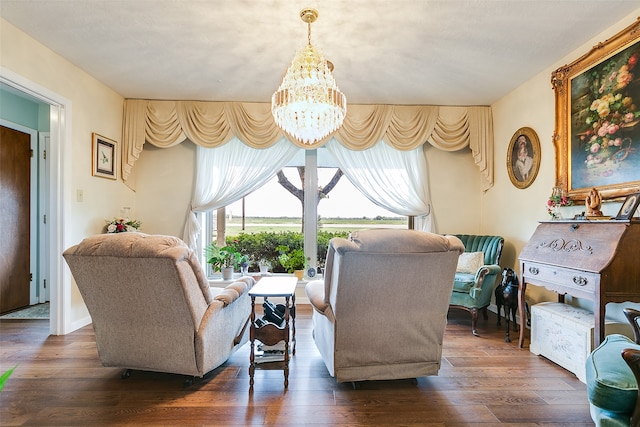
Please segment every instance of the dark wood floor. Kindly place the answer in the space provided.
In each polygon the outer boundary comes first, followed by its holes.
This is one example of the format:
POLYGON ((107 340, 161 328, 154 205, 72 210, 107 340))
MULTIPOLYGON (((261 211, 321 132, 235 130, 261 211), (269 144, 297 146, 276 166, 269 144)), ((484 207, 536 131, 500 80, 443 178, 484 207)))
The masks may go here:
POLYGON ((186 387, 181 376, 136 371, 126 380, 120 379, 121 369, 101 367, 97 355, 92 328, 88 326, 66 336, 48 336, 49 326, 47 320, 0 320, 0 372, 18 364, 0 395, 0 426, 25 426, 170 425, 193 426, 271 425, 286 426, 316 425, 357 426, 361 425, 492 426, 592 426, 584 385, 574 375, 543 358, 517 347, 517 335, 512 343, 504 343, 504 330, 496 328, 494 315, 487 322, 479 320, 480 337, 471 336, 469 315, 461 311, 451 311, 445 336, 442 367, 438 376, 409 380, 360 383, 355 389, 350 383, 338 384, 328 374, 311 338, 310 308, 300 305, 297 323, 297 353, 292 362, 289 389, 284 391, 282 371, 257 370, 254 391, 249 393, 247 345, 207 379, 186 387))

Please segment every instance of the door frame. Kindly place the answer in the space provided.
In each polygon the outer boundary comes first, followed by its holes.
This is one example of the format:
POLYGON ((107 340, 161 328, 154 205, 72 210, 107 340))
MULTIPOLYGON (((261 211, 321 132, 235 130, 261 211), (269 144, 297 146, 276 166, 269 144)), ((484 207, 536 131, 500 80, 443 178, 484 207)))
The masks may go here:
POLYGON ((48 218, 49 227, 47 229, 49 254, 51 254, 48 265, 50 277, 50 333, 54 335, 63 335, 77 329, 80 325, 71 325, 71 277, 69 271, 64 266, 62 255, 64 248, 68 247, 69 243, 65 234, 66 224, 69 220, 65 213, 70 211, 71 178, 72 104, 70 100, 3 67, 0 67, 0 82, 5 84, 40 101, 50 105, 50 132, 49 171, 47 191, 49 195, 48 218))
MULTIPOLYGON (((50 227, 47 221, 49 213, 48 209, 49 205, 49 195, 47 191, 38 191, 38 204, 39 208, 38 213, 38 256, 39 260, 50 260, 49 243, 49 231, 50 227)), ((49 178, 49 168, 45 153, 50 153, 50 132, 39 132, 38 137, 38 185, 40 189, 46 189, 49 178)), ((41 261, 38 267, 38 291, 39 303, 50 301, 50 296, 51 280, 49 276, 49 261, 46 264, 41 261)))

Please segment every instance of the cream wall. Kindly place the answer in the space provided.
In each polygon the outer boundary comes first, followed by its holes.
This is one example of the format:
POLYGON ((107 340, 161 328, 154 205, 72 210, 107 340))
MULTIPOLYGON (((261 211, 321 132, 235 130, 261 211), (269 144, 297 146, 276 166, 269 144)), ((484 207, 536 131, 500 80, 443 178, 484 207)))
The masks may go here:
MULTIPOLYGON (((535 230, 538 221, 548 219, 545 204, 555 183, 555 152, 552 140, 555 124, 555 98, 550 81, 551 73, 561 66, 572 62, 590 50, 592 46, 607 39, 634 22, 640 14, 640 8, 617 24, 593 38, 522 85, 492 105, 494 124, 495 148, 495 177, 496 185, 485 194, 482 200, 483 222, 481 228, 482 232, 488 234, 500 234, 506 239, 505 251, 502 261, 503 267, 512 266, 517 269, 517 256, 535 230), (527 126, 533 128, 539 136, 541 147, 541 161, 539 173, 532 185, 526 189, 518 189, 512 185, 507 174, 506 163, 507 149, 512 136, 520 128, 527 126)), ((533 286, 527 290, 527 298, 531 303, 555 299, 555 294, 533 286)), ((603 213, 608 214, 616 214, 619 204, 608 203, 603 206, 603 213)), ((581 206, 577 206, 565 211, 563 215, 569 217, 585 209, 581 206)), ((579 305, 591 308, 590 301, 577 301, 579 305)))
POLYGON ((169 148, 156 148, 150 144, 146 144, 136 164, 136 175, 137 201, 139 218, 142 222, 142 231, 152 234, 164 234, 182 237, 188 209, 191 199, 194 181, 196 150, 196 145, 188 141, 169 148))
MULTIPOLYGON (((131 206, 131 216, 143 221, 143 232, 181 235, 192 187, 195 150, 193 144, 182 144, 170 149, 145 149, 137 166, 138 193, 131 191, 119 180, 109 180, 91 176, 91 133, 95 132, 117 141, 121 140, 123 100, 121 96, 86 73, 0 18, 0 66, 71 101, 71 153, 65 153, 65 167, 70 169, 63 193, 64 219, 63 241, 70 245, 89 235, 101 232, 104 220, 118 215, 123 206, 131 206), (83 201, 77 200, 78 189, 83 192, 83 201)), ((495 148, 495 186, 484 194, 481 189, 479 173, 468 150, 450 154, 425 146, 437 232, 499 234, 506 239, 502 265, 516 267, 518 254, 535 229, 538 220, 546 219, 545 203, 555 179, 554 164, 555 153, 551 141, 554 125, 554 97, 549 80, 552 70, 577 58, 597 43, 604 40, 632 23, 640 13, 640 8, 615 25, 597 36, 492 105, 494 122, 495 148), (523 125, 535 129, 540 139, 542 154, 539 174, 530 188, 519 190, 510 183, 505 166, 507 146, 514 132, 523 125)), ((72 286, 70 321, 79 324, 89 319, 76 287, 72 286)), ((533 300, 554 297, 538 290, 528 293, 533 300)), ((605 205, 605 213, 618 210, 605 205)), ((52 254, 61 261, 60 254, 52 254)))
MULTIPOLYGON (((118 215, 122 206, 131 206, 135 213, 135 194, 124 185, 121 180, 111 180, 91 176, 91 133, 95 132, 117 141, 121 141, 123 108, 124 98, 54 52, 40 44, 6 21, 0 19, 0 66, 49 91, 69 100, 71 104, 71 114, 68 118, 71 124, 70 153, 63 153, 65 170, 60 174, 70 177, 69 182, 64 182, 62 192, 63 221, 64 227, 62 239, 66 246, 79 242, 84 237, 101 232, 105 219, 118 215), (83 201, 77 201, 77 190, 83 191, 83 201)), ((69 324, 78 327, 89 322, 88 314, 76 287, 66 284, 71 287, 71 306, 68 315, 69 324)), ((62 264, 61 253, 53 253, 52 257, 62 264)), ((53 286, 66 286, 62 282, 53 286)))
POLYGON ((472 154, 469 148, 454 152, 442 151, 427 144, 425 148, 435 227, 437 232, 443 234, 476 234, 480 233, 482 221, 481 203, 482 199, 481 174, 479 169, 474 163, 472 154))

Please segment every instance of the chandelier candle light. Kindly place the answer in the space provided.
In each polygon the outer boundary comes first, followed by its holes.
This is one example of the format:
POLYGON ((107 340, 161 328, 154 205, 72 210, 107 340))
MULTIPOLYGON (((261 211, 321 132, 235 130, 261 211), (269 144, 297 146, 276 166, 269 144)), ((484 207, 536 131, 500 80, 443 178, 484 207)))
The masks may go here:
POLYGON ((281 84, 272 97, 272 113, 276 123, 282 130, 302 143, 312 145, 320 141, 340 127, 344 120, 346 113, 346 97, 339 89, 332 74, 333 64, 326 60, 318 49, 314 48, 311 43, 311 23, 317 19, 319 13, 313 9, 303 9, 300 13, 301 20, 308 24, 308 44, 296 54, 283 79, 281 84))

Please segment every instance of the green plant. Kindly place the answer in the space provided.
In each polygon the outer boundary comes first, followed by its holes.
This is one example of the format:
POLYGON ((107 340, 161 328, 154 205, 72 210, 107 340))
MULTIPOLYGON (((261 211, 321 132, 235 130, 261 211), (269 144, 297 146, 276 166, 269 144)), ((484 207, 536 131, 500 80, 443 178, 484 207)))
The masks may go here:
POLYGON ((17 366, 14 366, 14 367, 8 370, 1 375, 3 376, 0 376, 0 390, 1 392, 3 388, 10 375, 11 375, 17 366))
POLYGON ((277 246, 277 248, 280 253, 278 260, 288 273, 292 273, 296 270, 303 270, 306 265, 306 260, 303 249, 295 249, 291 250, 288 246, 284 245, 277 246))
POLYGON ((232 267, 235 269, 239 269, 242 264, 247 262, 249 258, 245 255, 242 255, 237 249, 231 246, 218 247, 216 243, 211 243, 205 247, 205 255, 207 259, 207 263, 211 264, 215 271, 222 271, 223 268, 232 267))
MULTIPOLYGON (((279 261, 280 252, 277 248, 280 246, 286 246, 291 250, 298 249, 303 250, 303 233, 290 231, 276 232, 265 231, 248 233, 242 232, 235 235, 226 236, 226 245, 234 248, 239 252, 246 255, 249 266, 249 271, 259 271, 259 265, 261 260, 268 262, 271 270, 275 273, 287 272, 285 268, 279 261)), ((328 246, 329 240, 334 237, 347 237, 350 232, 344 231, 332 231, 318 230, 317 242, 317 255, 316 266, 324 267, 328 246)))

